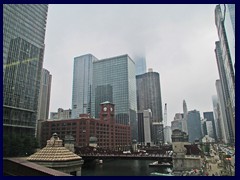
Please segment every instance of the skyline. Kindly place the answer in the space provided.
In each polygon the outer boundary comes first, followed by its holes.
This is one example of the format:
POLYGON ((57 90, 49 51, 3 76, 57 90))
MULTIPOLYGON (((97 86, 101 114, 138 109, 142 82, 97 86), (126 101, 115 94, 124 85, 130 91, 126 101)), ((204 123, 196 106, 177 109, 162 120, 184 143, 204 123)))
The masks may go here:
POLYGON ((215 43, 218 39, 214 18, 214 10, 216 5, 212 4, 202 5, 168 5, 164 4, 152 5, 123 5, 84 5, 62 5, 50 4, 49 7, 45 43, 45 54, 43 67, 50 71, 52 75, 52 85, 50 105, 50 112, 56 112, 58 108, 71 109, 72 97, 73 67, 75 57, 90 53, 99 59, 128 54, 133 60, 135 56, 146 56, 147 69, 152 67, 154 72, 158 72, 160 76, 162 100, 162 107, 166 102, 168 106, 168 126, 174 118, 175 113, 183 112, 182 104, 185 99, 189 111, 196 109, 200 112, 201 117, 203 117, 203 112, 209 111, 213 111, 212 102, 212 95, 216 95, 215 81, 219 78, 214 50, 215 43))

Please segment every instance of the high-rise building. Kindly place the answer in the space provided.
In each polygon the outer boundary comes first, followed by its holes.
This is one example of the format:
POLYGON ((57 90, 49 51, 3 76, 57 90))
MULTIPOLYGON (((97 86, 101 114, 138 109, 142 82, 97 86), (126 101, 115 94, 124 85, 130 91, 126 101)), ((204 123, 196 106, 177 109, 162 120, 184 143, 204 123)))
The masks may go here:
POLYGON ((147 145, 150 146, 152 141, 151 135, 151 131, 152 121, 151 123, 152 115, 150 108, 149 110, 145 110, 141 113, 138 113, 138 142, 143 145, 147 145))
POLYGON ((165 126, 164 129, 164 142, 168 144, 171 144, 172 142, 171 135, 172 137, 172 131, 170 126, 165 126))
MULTIPOLYGON (((214 122, 214 115, 212 111, 210 112, 203 112, 203 115, 204 119, 208 120, 206 121, 210 121, 213 123, 206 122, 209 124, 211 124, 213 133, 213 136, 210 136, 208 133, 209 136, 215 139, 216 139, 216 128, 214 122)), ((210 128, 210 125, 209 126, 210 128)))
POLYGON ((172 131, 176 129, 178 129, 182 131, 183 131, 183 126, 184 118, 184 114, 182 113, 176 113, 174 119, 171 123, 171 127, 172 131))
POLYGON ((193 110, 188 112, 187 126, 188 128, 189 142, 195 142, 195 140, 200 140, 202 137, 201 126, 201 122, 200 115, 199 111, 193 110))
POLYGON ((146 60, 144 56, 140 57, 136 57, 134 58, 136 70, 136 75, 140 75, 146 73, 146 60))
POLYGON ((231 112, 232 112, 232 109, 229 102, 230 102, 230 92, 228 88, 228 84, 227 75, 226 71, 224 67, 224 60, 222 56, 221 45, 219 41, 218 41, 215 43, 216 47, 215 51, 218 68, 220 79, 218 83, 216 80, 216 86, 219 85, 221 85, 221 91, 219 88, 219 93, 220 93, 218 97, 221 98, 223 105, 221 105, 223 109, 220 110, 225 111, 224 113, 226 117, 224 120, 228 127, 227 126, 228 130, 227 131, 229 135, 226 136, 230 138, 228 140, 229 142, 233 142, 235 141, 234 134, 233 132, 235 128, 233 130, 233 121, 235 121, 235 119, 231 112), (221 95, 222 97, 219 96, 221 95))
POLYGON ((222 137, 222 134, 220 124, 220 119, 219 102, 218 97, 215 95, 212 96, 213 109, 214 117, 214 121, 216 132, 216 139, 217 141, 221 141, 222 137))
POLYGON ((188 113, 186 101, 184 99, 183 102, 183 115, 184 113, 183 126, 182 131, 188 133, 187 128, 187 120, 188 116, 187 118, 188 113))
POLYGON ((229 143, 230 141, 229 125, 228 123, 229 121, 227 119, 227 112, 229 112, 225 109, 227 109, 225 105, 226 105, 224 99, 223 91, 222 89, 222 85, 220 80, 216 80, 216 86, 217 94, 219 101, 219 106, 220 112, 219 116, 220 122, 220 126, 222 134, 222 141, 225 143, 229 143))
POLYGON ((41 81, 40 91, 39 95, 38 114, 38 118, 36 119, 48 119, 49 115, 50 96, 51 90, 51 84, 52 76, 49 71, 43 68, 42 72, 41 81))
POLYGON ((220 77, 221 82, 226 106, 227 110, 227 119, 229 126, 230 139, 231 143, 235 143, 235 4, 229 4, 227 5, 223 4, 221 5, 217 5, 215 9, 215 22, 217 29, 219 38, 219 42, 216 43, 216 55, 220 77), (228 116, 229 113, 229 118, 228 116))
POLYGON ((161 122, 163 121, 162 108, 162 102, 161 95, 160 82, 159 73, 155 72, 151 72, 153 71, 151 69, 150 71, 144 74, 136 76, 137 86, 137 107, 138 111, 142 111, 146 109, 151 109, 153 122, 161 122))
POLYGON ((3 103, 3 119, 4 133, 17 133, 34 135, 36 126, 38 103, 40 87, 42 66, 43 65, 44 45, 48 5, 46 4, 3 4, 3 66, 4 64, 3 73, 3 82, 4 80, 3 95, 4 98, 3 103))
POLYGON ((92 80, 93 62, 99 60, 91 54, 87 54, 82 56, 76 57, 74 59, 73 81, 72 96, 72 118, 78 118, 80 113, 81 114, 91 114, 91 105, 92 101, 91 97, 92 89, 92 80))
POLYGON ((93 72, 92 95, 92 99, 91 114, 97 118, 98 118, 100 112, 98 107, 100 103, 105 102, 103 101, 108 101, 115 104, 115 110, 116 122, 122 124, 130 124, 131 128, 132 139, 137 139, 137 126, 136 115, 137 111, 136 90, 135 65, 134 61, 127 55, 123 55, 100 60, 93 63, 93 72))

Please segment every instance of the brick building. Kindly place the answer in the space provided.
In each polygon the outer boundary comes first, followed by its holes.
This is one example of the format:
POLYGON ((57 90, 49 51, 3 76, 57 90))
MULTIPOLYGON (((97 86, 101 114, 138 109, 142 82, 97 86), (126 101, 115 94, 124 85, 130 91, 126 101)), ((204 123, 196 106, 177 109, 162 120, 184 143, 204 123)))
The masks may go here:
POLYGON ((76 119, 49 120, 43 121, 41 124, 41 146, 45 146, 46 140, 50 138, 53 133, 57 133, 61 139, 64 139, 65 135, 69 135, 69 134, 73 136, 75 140, 75 145, 80 147, 89 146, 90 137, 97 137, 97 143, 98 147, 112 149, 119 149, 123 150, 131 145, 130 125, 117 124, 115 121, 114 110, 114 104, 107 101, 100 104, 101 108, 99 119, 95 119, 86 114, 82 114, 76 119))

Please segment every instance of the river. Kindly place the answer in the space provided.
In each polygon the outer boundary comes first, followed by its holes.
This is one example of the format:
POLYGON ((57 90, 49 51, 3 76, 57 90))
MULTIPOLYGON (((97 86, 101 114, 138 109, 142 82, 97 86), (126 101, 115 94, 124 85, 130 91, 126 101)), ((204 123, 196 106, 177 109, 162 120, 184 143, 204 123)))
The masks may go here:
POLYGON ((105 160, 104 159, 103 164, 95 164, 94 162, 90 162, 84 163, 84 165, 82 168, 82 176, 150 176, 150 173, 155 172, 163 173, 167 173, 167 172, 169 168, 157 167, 149 167, 149 163, 151 163, 155 161, 153 160, 135 160, 121 159, 115 160, 117 159, 111 160, 105 160))

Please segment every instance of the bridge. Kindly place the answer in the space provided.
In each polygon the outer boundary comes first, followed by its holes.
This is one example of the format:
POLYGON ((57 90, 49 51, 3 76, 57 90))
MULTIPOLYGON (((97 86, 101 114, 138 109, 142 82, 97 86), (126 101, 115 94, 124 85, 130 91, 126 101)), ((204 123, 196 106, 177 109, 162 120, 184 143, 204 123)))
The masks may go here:
POLYGON ((150 160, 157 160, 163 162, 168 162, 172 161, 172 156, 171 156, 164 154, 150 154, 146 155, 134 154, 85 154, 81 153, 77 155, 81 156, 83 159, 84 160, 104 159, 127 159, 150 160))

